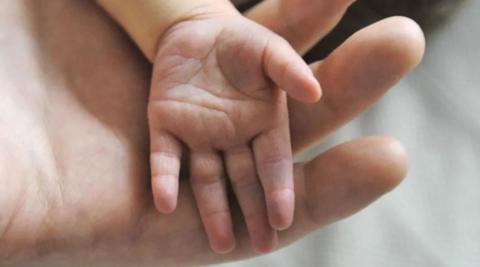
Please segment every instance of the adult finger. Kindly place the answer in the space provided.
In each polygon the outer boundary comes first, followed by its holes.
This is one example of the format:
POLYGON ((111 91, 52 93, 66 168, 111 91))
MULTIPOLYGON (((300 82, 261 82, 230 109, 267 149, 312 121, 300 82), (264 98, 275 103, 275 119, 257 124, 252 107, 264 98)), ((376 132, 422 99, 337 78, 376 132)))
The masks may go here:
MULTIPOLYGON (((325 226, 347 217, 363 209, 376 200, 393 189, 404 179, 408 166, 408 160, 404 147, 397 141, 388 137, 368 137, 339 145, 325 152, 310 162, 295 165, 295 216, 293 225, 286 231, 279 232, 279 244, 278 249, 304 237, 308 234, 325 226)), ((252 255, 253 253, 248 242, 245 241, 247 234, 243 227, 237 230, 238 241, 237 249, 231 253, 220 258, 206 257, 207 262, 238 260, 252 255)))
POLYGON ((297 200, 295 224, 281 236, 282 246, 300 238, 311 231, 354 214, 397 186, 405 177, 408 166, 408 162, 405 150, 399 142, 391 138, 385 137, 369 137, 340 145, 324 153, 312 161, 296 169, 296 188, 297 200))
POLYGON ((245 13, 247 17, 263 25, 287 39, 292 46, 301 54, 305 53, 331 30, 339 21, 347 9, 355 0, 265 0, 245 13))
POLYGON ((296 152, 311 145, 344 124, 376 102, 384 93, 398 82, 402 77, 419 64, 424 53, 425 41, 422 31, 416 23, 409 19, 401 17, 392 17, 372 25, 356 33, 337 49, 323 62, 312 65, 315 75, 322 82, 323 98, 316 104, 308 104, 300 103, 290 99, 289 106, 293 148, 296 152))
MULTIPOLYGON (((394 188, 402 181, 406 174, 408 162, 404 148, 399 142, 387 137, 369 137, 339 145, 325 152, 309 163, 296 165, 295 172, 295 193, 296 200, 294 224, 287 230, 279 233, 279 247, 287 245, 322 227, 358 212, 380 197, 394 188)), ((243 259, 256 255, 250 244, 248 233, 243 223, 243 216, 236 217, 237 248, 231 253, 223 255, 214 254, 210 249, 201 249, 207 245, 202 229, 198 229, 198 219, 195 213, 191 210, 195 203, 188 194, 182 194, 179 207, 183 210, 165 218, 154 212, 139 226, 144 233, 137 241, 137 246, 141 247, 142 257, 137 257, 143 261, 154 258, 163 260, 173 255, 178 259, 184 260, 183 265, 191 265, 195 263, 208 264, 243 259), (160 240, 169 240, 187 240, 188 244, 193 244, 189 250, 187 245, 181 246, 187 249, 179 249, 175 247, 167 250, 160 240), (146 242, 154 245, 150 257, 145 257, 144 247, 146 242)))

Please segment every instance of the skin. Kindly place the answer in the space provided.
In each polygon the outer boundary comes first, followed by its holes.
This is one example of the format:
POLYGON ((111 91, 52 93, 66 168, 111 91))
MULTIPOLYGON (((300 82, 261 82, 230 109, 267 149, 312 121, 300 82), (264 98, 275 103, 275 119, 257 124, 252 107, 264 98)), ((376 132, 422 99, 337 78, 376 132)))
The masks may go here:
MULTIPOLYGON (((176 207, 182 153, 188 155, 191 184, 208 238, 214 251, 224 253, 234 249, 235 244, 225 179, 229 179, 244 217, 252 239, 268 240, 273 245, 277 237, 275 230, 284 230, 292 224, 294 208, 293 162, 291 148, 286 94, 278 89, 283 89, 298 100, 317 102, 320 96, 320 87, 310 68, 286 41, 272 32, 247 19, 235 10, 206 12, 202 10, 201 15, 190 15, 188 20, 175 24, 162 38, 154 65, 153 77, 148 108, 151 146, 152 189, 157 209, 164 213, 172 213, 176 207)), ((260 242, 253 241, 254 248, 260 242)))
MULTIPOLYGON (((149 177, 146 111, 150 67, 124 34, 99 8, 89 1, 58 0, 45 2, 8 0, 0 3, 0 36, 2 40, 0 82, 1 103, 0 108, 0 211, 0 258, 3 263, 36 266, 74 265, 119 266, 157 266, 203 264, 242 259, 255 255, 238 208, 232 208, 237 243, 234 252, 220 256, 211 251, 198 214, 190 185, 181 181, 177 211, 169 216, 160 215, 153 205, 149 177)), ((373 103, 421 60, 424 44, 423 35, 415 23, 403 18, 391 18, 371 26, 352 37, 321 64, 312 64, 312 70, 323 85, 323 98, 318 104, 306 105, 288 100, 293 153, 312 145, 373 103)), ((278 246, 284 246, 323 226, 355 213, 395 187, 405 176, 407 165, 405 150, 396 140, 386 137, 369 137, 342 144, 295 168, 295 219, 292 227, 278 235, 278 246)), ((286 39, 296 48, 309 47, 318 37, 319 28, 334 24, 320 16, 307 16, 313 6, 319 13, 326 12, 312 0, 307 11, 297 10, 297 20, 284 20, 281 13, 256 11, 256 17, 270 22, 283 37, 282 25, 289 24, 287 32, 298 26, 297 21, 308 20, 315 36, 304 35, 286 39)), ((290 1, 273 1, 277 4, 289 5, 290 1)))

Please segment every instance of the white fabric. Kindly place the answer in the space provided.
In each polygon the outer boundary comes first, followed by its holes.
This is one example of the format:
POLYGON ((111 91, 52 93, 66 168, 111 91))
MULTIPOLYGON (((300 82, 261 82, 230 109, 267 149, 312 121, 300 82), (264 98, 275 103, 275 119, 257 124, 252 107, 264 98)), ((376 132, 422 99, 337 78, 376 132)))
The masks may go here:
POLYGON ((352 218, 323 229, 292 246, 270 255, 243 262, 223 265, 230 267, 276 266, 318 266, 322 267, 365 266, 387 266, 391 267, 418 266, 465 266, 480 267, 480 89, 480 0, 474 0, 466 3, 449 24, 428 36, 428 47, 425 60, 419 68, 403 81, 372 110, 333 136, 321 149, 346 140, 365 135, 387 134, 398 138, 408 149, 411 160, 411 170, 406 181, 395 191, 352 218))

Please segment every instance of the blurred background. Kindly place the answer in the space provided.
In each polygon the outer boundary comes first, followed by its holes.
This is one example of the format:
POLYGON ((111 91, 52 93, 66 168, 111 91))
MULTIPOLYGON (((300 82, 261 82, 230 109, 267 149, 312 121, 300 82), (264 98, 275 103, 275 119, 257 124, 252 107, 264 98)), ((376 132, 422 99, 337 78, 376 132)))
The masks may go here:
MULTIPOLYGON (((373 108, 336 133, 304 157, 310 157, 340 142, 367 135, 390 135, 400 140, 407 148, 411 161, 410 172, 405 182, 396 190, 357 215, 321 230, 301 241, 276 253, 247 261, 222 265, 230 267, 265 266, 400 266, 469 266, 480 267, 480 93, 479 89, 480 79, 480 0, 401 0, 359 0, 352 6, 339 26, 306 56, 307 60, 321 59, 355 31, 387 16, 402 15, 413 18, 425 29, 427 37, 427 51, 424 61, 416 70, 403 80, 373 108)), ((253 5, 255 1, 242 1, 241 10, 253 5)))

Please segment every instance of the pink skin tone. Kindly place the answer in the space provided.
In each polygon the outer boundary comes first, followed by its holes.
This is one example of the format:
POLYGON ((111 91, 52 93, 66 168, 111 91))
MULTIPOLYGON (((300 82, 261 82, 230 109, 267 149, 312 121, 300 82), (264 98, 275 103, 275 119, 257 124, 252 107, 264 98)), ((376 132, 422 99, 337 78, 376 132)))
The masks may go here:
MULTIPOLYGON (((0 52, 0 122, 0 265, 26 266, 196 266, 243 259, 256 256, 242 218, 236 205, 231 206, 235 226, 236 248, 231 254, 219 255, 210 250, 187 175, 182 173, 178 205, 175 213, 167 216, 159 213, 153 205, 150 187, 146 109, 151 68, 134 45, 106 13, 92 1, 59 0, 45 1, 28 1, 0 0, 0 31, 3 37, 0 52)), ((298 153, 323 139, 369 107, 401 78, 419 63, 424 49, 424 38, 418 26, 410 20, 396 17, 383 20, 357 32, 323 61, 310 67, 322 84, 323 97, 319 103, 308 105, 289 99, 288 103, 293 153, 298 153)), ((278 246, 274 247, 265 242, 262 251, 268 251, 286 246, 325 226, 355 213, 395 187, 405 176, 407 165, 405 151, 397 141, 383 137, 369 137, 338 145, 311 160, 295 166, 295 221, 289 229, 278 233, 278 246)), ((344 12, 348 1, 288 0, 266 0, 248 12, 249 17, 283 36, 300 53, 318 41, 344 12)))
POLYGON ((286 94, 300 101, 307 102, 318 101, 321 93, 320 86, 309 67, 290 45, 282 37, 236 13, 231 14, 205 14, 176 24, 162 37, 155 62, 148 110, 151 144, 152 189, 156 208, 163 213, 171 213, 176 209, 182 156, 188 155, 188 161, 183 164, 189 166, 191 183, 201 217, 212 249, 220 253, 230 252, 235 246, 235 242, 226 186, 228 178, 245 219, 254 247, 256 237, 276 244, 277 230, 284 230, 292 224, 294 211, 293 165, 286 94))

